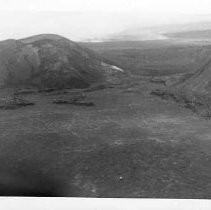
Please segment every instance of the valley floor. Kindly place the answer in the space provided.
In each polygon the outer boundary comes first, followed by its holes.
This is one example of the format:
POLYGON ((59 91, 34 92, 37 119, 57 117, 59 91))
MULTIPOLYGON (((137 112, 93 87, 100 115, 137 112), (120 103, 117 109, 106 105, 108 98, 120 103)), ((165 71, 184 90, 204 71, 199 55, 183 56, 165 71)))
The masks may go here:
POLYGON ((94 197, 131 197, 154 198, 211 198, 211 121, 203 119, 172 101, 163 100, 150 94, 150 90, 158 86, 141 80, 140 83, 130 87, 118 87, 100 90, 86 93, 88 100, 93 102, 96 106, 76 106, 68 104, 61 105, 53 104, 52 100, 59 96, 53 93, 37 93, 25 95, 23 97, 34 102, 34 106, 25 107, 14 110, 0 110, 0 194, 29 195, 73 196, 94 197))

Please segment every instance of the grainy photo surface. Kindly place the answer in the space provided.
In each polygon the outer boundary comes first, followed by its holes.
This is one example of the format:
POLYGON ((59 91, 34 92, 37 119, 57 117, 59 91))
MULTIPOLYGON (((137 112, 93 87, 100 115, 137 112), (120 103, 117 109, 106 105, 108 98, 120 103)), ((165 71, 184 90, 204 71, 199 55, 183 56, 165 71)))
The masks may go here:
POLYGON ((175 1, 163 0, 51 0, 0 0, 0 149, 0 196, 88 197, 101 198, 156 198, 211 199, 211 4, 209 0, 179 0, 175 1))

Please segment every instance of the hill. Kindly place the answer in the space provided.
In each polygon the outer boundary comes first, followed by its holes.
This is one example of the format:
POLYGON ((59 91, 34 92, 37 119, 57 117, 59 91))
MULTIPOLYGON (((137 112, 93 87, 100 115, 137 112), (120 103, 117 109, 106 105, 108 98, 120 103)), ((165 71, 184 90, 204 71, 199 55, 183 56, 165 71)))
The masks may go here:
POLYGON ((0 42, 0 87, 17 86, 34 86, 40 88, 82 88, 87 87, 92 83, 105 81, 108 71, 108 67, 114 70, 111 65, 107 64, 106 69, 102 58, 92 51, 80 45, 61 36, 52 34, 43 34, 41 35, 33 36, 28 38, 17 40, 8 40, 0 42))
POLYGON ((211 92, 211 61, 209 57, 209 60, 205 63, 203 67, 198 70, 194 75, 187 80, 182 83, 178 85, 178 87, 186 90, 195 92, 203 94, 210 94, 211 92))

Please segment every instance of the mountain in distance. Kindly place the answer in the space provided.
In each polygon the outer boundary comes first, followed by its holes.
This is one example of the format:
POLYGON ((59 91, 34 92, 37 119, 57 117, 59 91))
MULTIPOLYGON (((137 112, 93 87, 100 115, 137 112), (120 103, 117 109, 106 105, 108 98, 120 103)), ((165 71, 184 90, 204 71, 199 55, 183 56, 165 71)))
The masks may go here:
POLYGON ((178 39, 195 40, 205 40, 209 41, 211 38, 211 29, 206 29, 208 30, 197 30, 181 32, 169 33, 165 35, 169 37, 169 38, 178 39))
POLYGON ((122 70, 105 62, 103 59, 94 52, 70 40, 58 35, 50 34, 43 34, 30 37, 24 39, 14 40, 13 39, 0 42, 0 87, 6 87, 32 86, 40 88, 84 88, 94 83, 104 82, 107 78, 108 71, 113 72, 122 70))
POLYGON ((177 33, 179 36, 179 33, 183 33, 196 32, 202 35, 201 37, 207 38, 208 37, 204 35, 204 31, 207 34, 210 29, 211 31, 211 23, 210 21, 204 22, 194 22, 182 24, 164 25, 152 27, 136 27, 125 30, 118 33, 112 34, 106 37, 101 38, 93 40, 94 42, 101 41, 137 41, 158 40, 165 40, 174 38, 178 38, 177 33))

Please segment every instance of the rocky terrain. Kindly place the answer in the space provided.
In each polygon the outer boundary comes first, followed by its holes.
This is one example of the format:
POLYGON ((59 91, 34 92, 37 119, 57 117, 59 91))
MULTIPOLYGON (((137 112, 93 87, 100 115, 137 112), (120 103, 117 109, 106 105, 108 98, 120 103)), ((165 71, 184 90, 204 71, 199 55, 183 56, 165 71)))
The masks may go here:
POLYGON ((5 41, 0 44, 0 56, 1 84, 4 88, 0 90, 0 195, 17 196, 49 196, 151 198, 211 198, 211 145, 210 140, 211 112, 204 113, 203 108, 208 105, 203 102, 204 98, 202 93, 208 91, 210 76, 210 64, 205 65, 209 54, 209 47, 170 44, 147 42, 132 45, 132 50, 125 50, 119 47, 119 43, 113 45, 111 50, 99 50, 99 43, 97 53, 57 35, 40 35, 26 39, 5 41), (197 89, 200 97, 196 98, 189 89, 197 89), (202 118, 198 113, 206 114, 207 118, 202 118), (107 58, 113 56, 112 62, 107 58))

